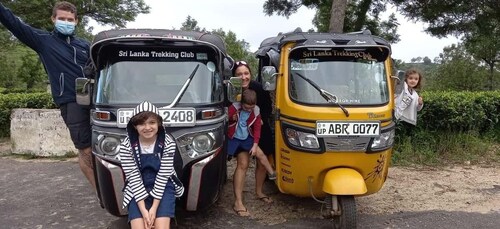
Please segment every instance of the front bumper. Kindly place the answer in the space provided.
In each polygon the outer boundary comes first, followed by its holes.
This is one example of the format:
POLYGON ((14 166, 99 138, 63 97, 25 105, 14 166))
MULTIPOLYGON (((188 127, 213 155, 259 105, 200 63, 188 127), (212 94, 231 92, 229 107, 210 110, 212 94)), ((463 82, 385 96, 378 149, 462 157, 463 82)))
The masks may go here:
MULTIPOLYGON (((226 156, 222 148, 215 149, 213 154, 190 162, 184 165, 181 180, 186 188, 184 194, 177 202, 177 207, 187 211, 197 211, 206 209, 214 203, 218 199, 222 185, 225 180, 226 170, 226 156)), ((99 191, 99 195, 104 208, 111 214, 117 216, 123 216, 127 214, 127 209, 122 207, 124 180, 124 174, 120 165, 109 161, 102 157, 95 155, 95 165, 96 181, 99 191)))

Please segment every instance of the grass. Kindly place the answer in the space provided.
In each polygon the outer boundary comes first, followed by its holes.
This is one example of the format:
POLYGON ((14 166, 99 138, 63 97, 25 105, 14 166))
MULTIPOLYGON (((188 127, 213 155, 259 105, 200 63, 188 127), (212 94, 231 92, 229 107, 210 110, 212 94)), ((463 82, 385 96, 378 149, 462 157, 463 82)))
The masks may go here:
POLYGON ((29 153, 25 154, 12 154, 12 153, 4 155, 5 156, 7 156, 21 159, 25 160, 44 159, 61 161, 65 161, 69 159, 77 157, 77 154, 74 153, 70 151, 68 152, 65 153, 67 154, 60 156, 40 156, 33 154, 29 153))
POLYGON ((17 158, 25 160, 44 159, 63 161, 65 161, 69 159, 74 158, 78 156, 79 155, 75 153, 70 151, 66 152, 64 155, 58 156, 39 156, 32 153, 13 154, 10 149, 11 147, 10 138, 8 137, 3 137, 5 138, 0 138, 0 157, 10 157, 17 158))
POLYGON ((440 132, 430 133, 421 131, 417 131, 407 136, 397 136, 392 161, 396 165, 413 165, 411 164, 428 165, 464 164, 477 164, 500 163, 500 144, 496 139, 473 132, 462 133, 460 132, 440 132))

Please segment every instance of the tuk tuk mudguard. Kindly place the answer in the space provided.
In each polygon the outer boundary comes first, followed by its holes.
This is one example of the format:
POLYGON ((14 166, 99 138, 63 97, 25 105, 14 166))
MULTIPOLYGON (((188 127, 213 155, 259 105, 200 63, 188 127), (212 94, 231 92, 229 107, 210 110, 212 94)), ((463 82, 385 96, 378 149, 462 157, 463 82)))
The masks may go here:
POLYGON ((361 195, 366 193, 367 189, 364 178, 360 173, 353 169, 347 168, 336 168, 327 172, 324 179, 323 184, 323 191, 329 194, 334 195, 361 195))

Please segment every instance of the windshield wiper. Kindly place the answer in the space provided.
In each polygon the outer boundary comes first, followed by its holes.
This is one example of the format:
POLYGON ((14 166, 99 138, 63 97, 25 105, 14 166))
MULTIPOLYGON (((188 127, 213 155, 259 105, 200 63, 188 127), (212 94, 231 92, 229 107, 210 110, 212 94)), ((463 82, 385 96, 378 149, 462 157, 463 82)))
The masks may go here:
POLYGON ((169 105, 164 107, 166 108, 170 108, 176 106, 177 104, 180 100, 184 94, 192 80, 192 79, 196 73, 200 65, 201 64, 198 64, 188 78, 179 92, 176 96, 172 103, 169 105))
POLYGON ((341 108, 344 113, 346 117, 349 117, 349 113, 342 105, 338 103, 338 97, 329 92, 325 90, 320 87, 313 81, 297 72, 292 72, 297 75, 303 79, 307 82, 320 93, 321 96, 328 102, 336 105, 340 108, 341 108))

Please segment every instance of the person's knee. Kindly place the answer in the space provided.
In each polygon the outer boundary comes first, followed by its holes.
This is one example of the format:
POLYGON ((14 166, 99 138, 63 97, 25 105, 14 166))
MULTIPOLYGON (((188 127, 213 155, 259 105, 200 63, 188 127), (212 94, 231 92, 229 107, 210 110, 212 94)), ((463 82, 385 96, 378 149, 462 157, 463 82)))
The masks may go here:
POLYGON ((248 165, 249 165, 248 161, 241 161, 240 163, 240 160, 237 164, 237 168, 242 170, 246 170, 248 169, 248 165))
MULTIPOLYGON (((237 169, 247 170, 249 165, 249 162, 248 157, 245 157, 241 155, 237 155, 239 156, 237 160, 237 169)), ((246 152, 241 152, 243 153, 239 153, 242 154, 246 152)))

